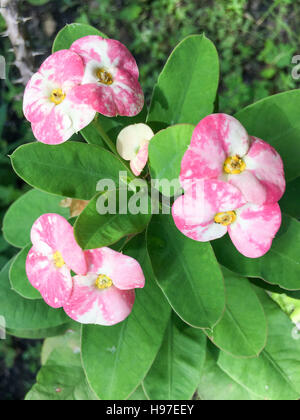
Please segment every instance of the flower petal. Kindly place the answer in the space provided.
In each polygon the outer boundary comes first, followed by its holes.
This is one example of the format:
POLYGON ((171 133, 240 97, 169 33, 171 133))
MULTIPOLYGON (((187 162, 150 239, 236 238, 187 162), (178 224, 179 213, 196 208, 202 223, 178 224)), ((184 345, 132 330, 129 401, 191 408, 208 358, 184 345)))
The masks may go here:
POLYGON ((248 204, 238 210, 236 222, 229 226, 228 230, 231 238, 234 244, 240 253, 249 258, 258 258, 264 255, 270 250, 273 240, 281 225, 281 211, 278 204, 273 204, 261 206, 252 204, 248 204))
POLYGON ((86 84, 76 87, 74 94, 76 94, 77 101, 83 104, 85 104, 91 107, 96 111, 105 116, 110 117, 114 117, 118 115, 118 110, 114 100, 114 98, 111 87, 112 86, 98 85, 95 83, 86 84))
POLYGON ((61 50, 51 55, 42 65, 39 70, 39 72, 47 81, 53 85, 53 88, 66 88, 67 90, 81 83, 84 75, 84 65, 83 61, 79 55, 69 50, 61 50))
POLYGON ((244 197, 247 202, 262 205, 266 202, 267 196, 267 192, 265 187, 256 177, 251 171, 246 170, 242 173, 237 175, 229 175, 228 180, 231 184, 240 189, 244 197))
POLYGON ((110 70, 111 67, 117 67, 126 71, 136 78, 139 78, 139 71, 135 59, 125 46, 118 41, 110 39, 105 39, 99 36, 86 36, 74 42, 71 47, 70 50, 80 55, 86 65, 92 60, 97 62, 102 66, 110 70))
MULTIPOLYGON (((203 223, 203 217, 198 217, 198 213, 193 211, 197 205, 191 198, 192 197, 186 195, 178 198, 175 202, 172 209, 172 213, 175 224, 178 229, 186 236, 196 241, 205 242, 220 238, 227 233, 227 227, 220 224, 217 224, 212 221, 207 223, 203 223)), ((201 208, 199 213, 201 216, 201 208)))
POLYGON ((94 119, 96 115, 96 111, 90 105, 80 101, 78 97, 77 90, 80 86, 74 88, 69 92, 65 101, 61 105, 61 111, 68 115, 72 122, 72 130, 77 133, 90 124, 94 119))
POLYGON ((116 147, 118 152, 123 159, 129 161, 135 158, 137 154, 137 152, 141 146, 146 140, 150 141, 154 136, 152 129, 147 125, 142 123, 138 123, 140 124, 135 124, 128 126, 121 130, 118 136, 117 141, 116 147))
POLYGON ((275 149, 265 142, 257 138, 253 138, 253 143, 245 159, 247 169, 253 173, 266 190, 266 199, 262 204, 266 203, 270 204, 278 202, 282 197, 285 191, 286 185, 283 162, 280 156, 275 149))
POLYGON ((74 283, 73 292, 70 299, 64 307, 64 309, 68 316, 74 320, 82 324, 94 324, 108 326, 114 325, 121 322, 129 316, 133 307, 135 299, 135 290, 120 290, 114 286, 100 291, 95 285, 97 275, 89 275, 84 277, 76 276, 73 279, 74 283))
POLYGON ((123 116, 127 116, 132 117, 137 115, 141 112, 144 105, 144 95, 140 84, 136 78, 126 71, 118 69, 118 71, 115 76, 115 80, 111 87, 113 94, 115 104, 116 104, 118 115, 123 116))
POLYGON ((85 254, 88 266, 88 271, 98 275, 103 274, 109 276, 116 287, 122 290, 126 290, 138 288, 143 288, 145 284, 145 278, 140 264, 134 259, 130 257, 106 247, 87 251, 85 251, 85 254))
POLYGON ((135 176, 139 176, 141 174, 147 163, 149 155, 149 141, 145 141, 143 145, 140 148, 138 153, 135 158, 131 160, 130 165, 132 171, 135 176))
POLYGON ((31 231, 31 240, 36 250, 49 258, 57 251, 61 253, 66 265, 76 273, 84 275, 87 271, 87 266, 84 253, 75 240, 72 226, 61 216, 57 214, 44 214, 34 224, 31 231))
POLYGON ((27 120, 33 123, 38 122, 45 118, 48 114, 49 115, 55 106, 55 104, 50 102, 49 97, 51 94, 51 88, 45 79, 40 73, 35 73, 29 81, 27 85, 24 93, 23 106, 23 111, 25 116, 27 120))
POLYGON ((63 143, 69 139, 75 132, 73 127, 71 118, 63 112, 62 104, 53 108, 49 115, 45 115, 45 118, 36 123, 32 123, 32 129, 33 133, 37 140, 43 143, 51 145, 57 145, 63 143))
POLYGON ((73 285, 70 270, 65 265, 59 269, 55 267, 54 262, 42 253, 35 247, 33 247, 28 254, 26 262, 26 272, 29 280, 33 287, 37 289, 41 294, 46 303, 53 308, 60 308, 67 302, 71 295, 73 285))

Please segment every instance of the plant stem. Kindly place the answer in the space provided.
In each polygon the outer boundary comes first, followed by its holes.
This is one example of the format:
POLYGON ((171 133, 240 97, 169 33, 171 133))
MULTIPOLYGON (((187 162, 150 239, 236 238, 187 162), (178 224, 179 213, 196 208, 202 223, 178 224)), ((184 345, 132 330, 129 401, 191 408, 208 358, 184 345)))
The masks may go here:
POLYGON ((111 151, 112 152, 118 156, 117 150, 115 145, 108 135, 107 134, 100 123, 99 122, 97 117, 94 121, 95 126, 100 135, 108 147, 111 151))

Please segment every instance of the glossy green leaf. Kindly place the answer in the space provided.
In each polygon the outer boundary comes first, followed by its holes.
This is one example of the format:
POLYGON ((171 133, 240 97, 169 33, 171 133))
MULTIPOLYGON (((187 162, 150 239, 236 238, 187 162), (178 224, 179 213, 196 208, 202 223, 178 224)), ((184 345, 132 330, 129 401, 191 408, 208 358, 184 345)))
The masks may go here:
POLYGON ((106 39, 108 37, 95 28, 91 26, 85 24, 77 23, 73 23, 66 26, 59 32, 54 41, 53 48, 52 47, 53 53, 65 49, 69 49, 74 42, 79 39, 83 37, 91 35, 96 35, 101 36, 106 39))
POLYGON ((267 345, 265 349, 258 358, 250 359, 238 359, 221 352, 218 363, 221 369, 242 386, 259 397, 268 400, 298 400, 300 397, 300 342, 293 333, 295 326, 285 314, 281 310, 278 305, 271 300, 263 290, 257 288, 256 290, 265 310, 268 322, 269 329, 267 345))
POLYGON ((179 178, 181 167, 181 161, 191 141, 192 135, 195 127, 193 125, 185 124, 180 124, 168 128, 157 133, 150 143, 149 148, 149 165, 152 179, 155 179, 159 181, 167 180, 171 182, 177 180, 176 184, 171 191, 165 188, 163 184, 160 184, 159 191, 166 196, 174 196, 180 187, 179 178))
MULTIPOLYGON (((98 400, 89 387, 81 364, 80 355, 80 338, 79 333, 67 333, 68 340, 62 345, 57 345, 50 354, 44 364, 37 376, 37 382, 26 396, 26 400, 63 400, 74 401, 98 400), (75 340, 74 335, 76 338, 76 343, 74 344, 75 340)), ((47 346, 47 339, 44 344, 47 346)))
MULTIPOLYGON (((116 214, 110 214, 102 215, 97 212, 97 202, 102 196, 101 194, 97 194, 81 214, 78 218, 74 228, 75 230, 75 236, 78 243, 83 249, 93 249, 111 245, 117 242, 124 237, 130 235, 140 233, 146 228, 151 219, 151 214, 148 207, 148 214, 131 214, 129 211, 124 214, 120 214, 119 197, 119 190, 110 192, 116 199, 116 214)), ((146 202, 148 202, 148 196, 146 196, 146 202)), ((128 197, 130 200, 130 195, 128 192, 128 197)))
POLYGON ((130 241, 123 253, 135 258, 142 264, 146 279, 145 289, 137 290, 135 304, 132 312, 128 319, 121 323, 112 327, 90 326, 83 326, 82 335, 82 356, 84 368, 90 385, 100 399, 111 400, 121 400, 130 397, 137 388, 146 375, 155 359, 163 340, 166 327, 170 317, 170 308, 161 291, 154 280, 147 252, 145 248, 145 239, 143 234, 130 241))
POLYGON ((60 334, 64 334, 72 324, 68 323, 60 325, 61 326, 51 328, 34 330, 21 330, 7 329, 6 332, 10 335, 18 338, 34 340, 43 339, 51 337, 54 337, 60 334))
POLYGON ((296 220, 284 214, 282 226, 273 243, 271 250, 263 257, 256 259, 247 258, 240 254, 233 245, 228 235, 219 240, 212 242, 216 255, 220 263, 232 271, 244 276, 249 277, 260 278, 273 285, 278 285, 284 289, 293 290, 300 290, 300 223, 296 220))
POLYGON ((201 374, 201 380, 197 392, 200 399, 206 401, 239 401, 256 400, 259 398, 251 393, 231 378, 224 372, 220 368, 217 364, 217 359, 218 353, 213 349, 212 344, 208 346, 205 364, 201 374))
POLYGON ((145 391, 150 400, 191 400, 200 381, 202 368, 204 364, 206 353, 206 338, 202 331, 191 327, 181 321, 173 311, 171 319, 167 328, 164 340, 156 359, 143 383, 145 391))
POLYGON ((68 142, 58 146, 50 146, 40 143, 33 143, 21 146, 14 153, 11 158, 13 167, 16 173, 27 183, 41 190, 55 194, 59 194, 63 196, 85 200, 89 200, 95 195, 98 182, 104 179, 109 179, 114 181, 118 185, 120 171, 126 172, 127 168, 120 160, 107 150, 97 146, 73 142, 68 142))
POLYGON ((292 291, 280 288, 279 286, 272 285, 258 278, 249 278, 249 281, 254 285, 260 288, 273 293, 280 294, 285 294, 291 298, 300 300, 300 290, 292 291))
POLYGON ((292 181, 287 184, 287 188, 285 194, 279 203, 282 210, 284 212, 289 215, 298 219, 300 218, 300 203, 299 199, 300 185, 300 177, 292 181))
POLYGON ((9 273, 10 281, 12 289, 24 298, 33 300, 38 299, 42 299, 40 294, 30 283, 27 277, 26 270, 26 262, 27 256, 32 246, 31 244, 26 247, 18 254, 13 262, 9 273))
POLYGON ((15 202, 14 202, 5 215, 3 222, 3 232, 5 239, 15 247, 22 248, 26 246, 30 241, 30 232, 33 224, 42 214, 49 213, 56 213, 61 215, 66 218, 70 217, 68 209, 63 208, 59 205, 63 198, 58 196, 51 195, 47 193, 36 190, 31 190, 25 194, 15 202))
POLYGON ((219 61, 216 49, 212 42, 203 35, 192 35, 183 40, 175 49, 168 60, 163 70, 155 87, 148 119, 151 122, 161 122, 171 125, 182 123, 198 124, 201 119, 213 112, 215 103, 219 80, 219 61))
POLYGON ((283 159, 285 166, 286 180, 290 181, 300 176, 300 168, 299 164, 300 158, 300 145, 299 141, 300 131, 299 111, 300 103, 300 90, 290 91, 266 98, 238 112, 236 116, 245 127, 250 135, 258 137, 269 143, 279 152, 283 159))
POLYGON ((137 401, 148 400, 148 399, 142 386, 141 384, 137 389, 128 399, 129 400, 133 401, 137 401))
POLYGON ((13 330, 21 331, 28 330, 35 331, 43 329, 43 330, 60 326, 70 321, 66 314, 61 310, 55 310, 49 307, 47 304, 40 300, 31 301, 23 298, 15 292, 11 290, 9 279, 9 272, 13 259, 0 271, 0 310, 1 314, 5 319, 7 328, 13 330))
POLYGON ((226 299, 226 309, 223 317, 214 329, 210 337, 215 345, 224 351, 238 357, 253 357, 258 356, 266 345, 267 333, 267 324, 265 314, 262 306, 257 296, 248 280, 237 276, 225 268, 223 271, 225 281, 226 299))
POLYGON ((195 327, 209 329, 213 328, 222 317, 225 306, 225 296, 223 276, 210 244, 197 242, 186 237, 177 229, 171 216, 167 215, 153 216, 148 229, 148 249, 155 276, 159 284, 176 313, 187 323, 195 327))

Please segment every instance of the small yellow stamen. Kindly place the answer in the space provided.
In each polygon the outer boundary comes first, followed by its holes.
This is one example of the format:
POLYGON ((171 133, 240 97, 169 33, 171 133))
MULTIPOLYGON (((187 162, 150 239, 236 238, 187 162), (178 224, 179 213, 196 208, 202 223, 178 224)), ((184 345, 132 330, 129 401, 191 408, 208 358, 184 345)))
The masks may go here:
POLYGON ((54 89, 52 92, 50 97, 50 101, 57 105, 61 104, 65 99, 66 98, 66 94, 60 89, 54 89))
POLYGON ((61 253, 58 251, 54 253, 53 256, 54 263, 57 268, 62 268, 65 264, 65 262, 63 258, 61 253))
POLYGON ((225 173, 230 174, 239 174, 245 171, 246 167, 246 164, 244 160, 238 156, 236 155, 237 156, 232 156, 227 158, 225 161, 224 165, 224 169, 225 173))
POLYGON ((109 288, 113 285, 113 281, 107 276, 103 274, 102 274, 100 275, 99 275, 95 283, 96 287, 101 290, 103 290, 109 288))
POLYGON ((114 81, 112 76, 108 71, 103 68, 101 68, 97 70, 96 75, 100 83, 107 85, 112 85, 114 81))
POLYGON ((224 226, 226 226, 230 225, 236 221, 237 216, 235 211, 229 211, 227 212, 217 213, 214 219, 215 223, 220 224, 224 226))

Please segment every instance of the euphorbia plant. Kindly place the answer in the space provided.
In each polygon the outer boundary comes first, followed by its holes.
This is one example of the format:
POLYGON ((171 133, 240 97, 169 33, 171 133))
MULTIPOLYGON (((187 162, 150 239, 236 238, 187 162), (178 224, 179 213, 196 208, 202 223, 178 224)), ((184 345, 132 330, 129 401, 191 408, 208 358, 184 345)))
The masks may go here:
POLYGON ((5 319, 8 333, 27 338, 45 338, 42 372, 27 399, 192 399, 195 395, 202 399, 298 399, 300 395, 300 346, 293 323, 270 296, 272 291, 298 299, 300 290, 299 211, 292 192, 299 186, 300 132, 298 126, 299 90, 273 96, 240 111, 233 117, 218 109, 219 60, 214 45, 203 35, 190 36, 180 43, 171 55, 157 82, 149 110, 144 102, 137 64, 125 46, 88 26, 75 24, 62 29, 54 43, 53 52, 27 86, 24 99, 24 114, 31 123, 37 142, 21 146, 10 158, 17 174, 33 188, 8 209, 3 226, 5 238, 22 251, 0 271, 0 313, 5 319), (80 131, 84 140, 72 141, 71 136, 80 131), (54 365, 58 378, 51 374, 54 365))

